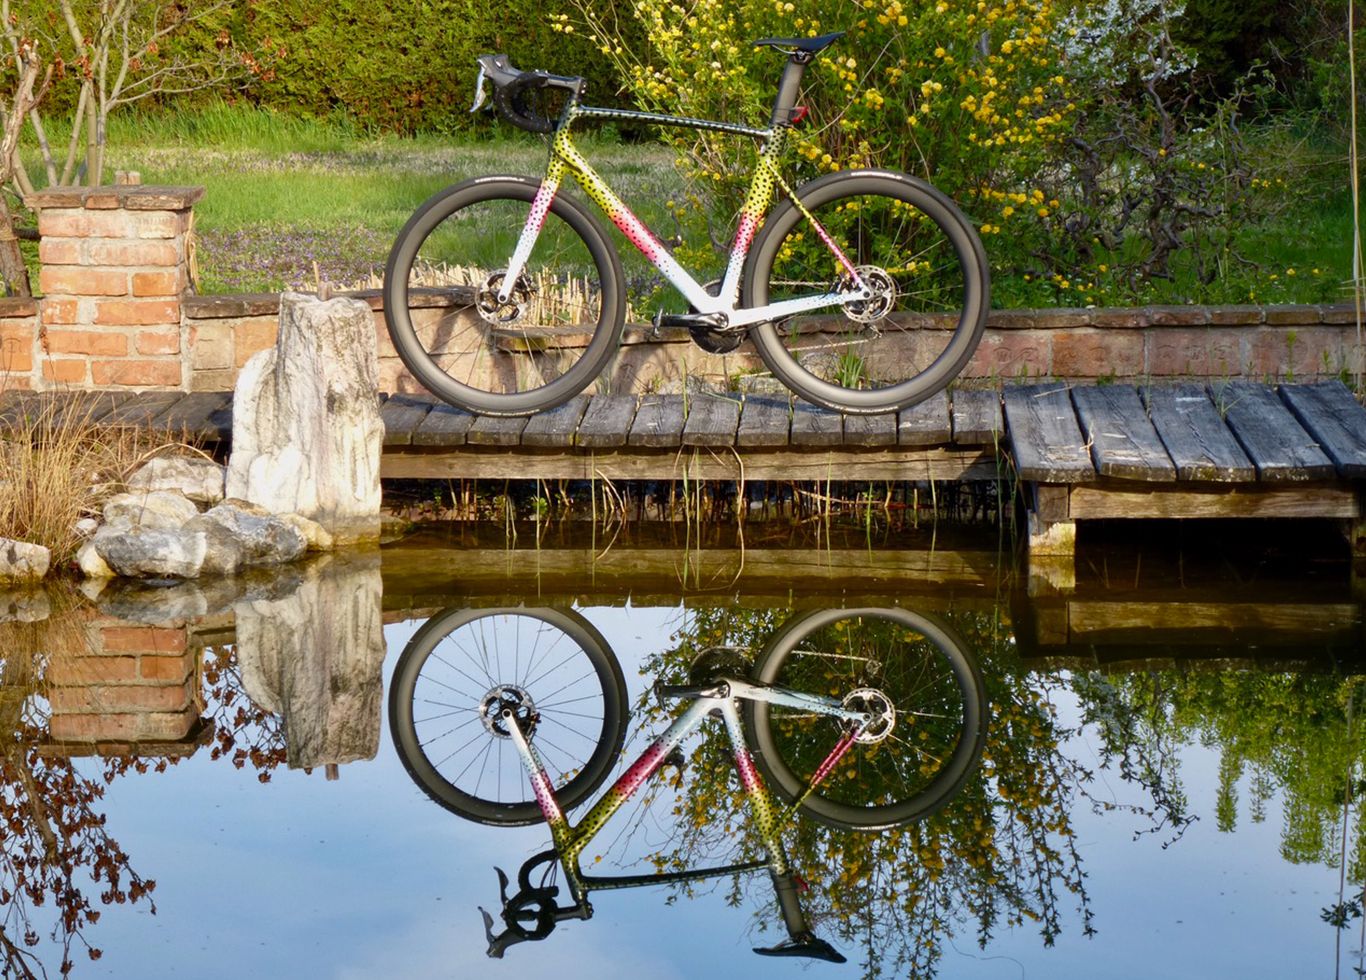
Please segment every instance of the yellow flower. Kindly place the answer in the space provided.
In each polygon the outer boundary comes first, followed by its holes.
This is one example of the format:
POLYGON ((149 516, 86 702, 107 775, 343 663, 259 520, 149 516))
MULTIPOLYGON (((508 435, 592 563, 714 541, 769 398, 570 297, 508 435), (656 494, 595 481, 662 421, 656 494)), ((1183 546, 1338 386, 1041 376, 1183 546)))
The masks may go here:
POLYGON ((935 57, 943 58, 946 53, 945 49, 941 46, 935 49, 934 53, 935 57))

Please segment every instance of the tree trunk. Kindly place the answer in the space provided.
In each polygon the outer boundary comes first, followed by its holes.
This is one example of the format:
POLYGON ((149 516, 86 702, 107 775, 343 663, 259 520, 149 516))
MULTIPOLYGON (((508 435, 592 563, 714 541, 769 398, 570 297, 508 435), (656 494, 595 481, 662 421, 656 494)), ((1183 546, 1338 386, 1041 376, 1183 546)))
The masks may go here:
POLYGON ((4 282, 9 296, 32 297, 32 291, 29 273, 20 248, 18 239, 14 231, 13 216, 3 193, 0 193, 0 277, 4 282))

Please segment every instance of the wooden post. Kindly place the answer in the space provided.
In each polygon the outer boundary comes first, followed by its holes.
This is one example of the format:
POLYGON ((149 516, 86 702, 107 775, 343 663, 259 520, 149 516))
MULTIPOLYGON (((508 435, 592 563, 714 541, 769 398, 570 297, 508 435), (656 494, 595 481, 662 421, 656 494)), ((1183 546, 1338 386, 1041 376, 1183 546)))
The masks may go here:
POLYGON ((1070 489, 1067 485, 1036 484, 1030 485, 1027 491, 1031 503, 1027 515, 1028 549, 1028 594, 1032 596, 1067 592, 1075 589, 1075 554, 1076 524, 1070 517, 1069 501, 1070 489))

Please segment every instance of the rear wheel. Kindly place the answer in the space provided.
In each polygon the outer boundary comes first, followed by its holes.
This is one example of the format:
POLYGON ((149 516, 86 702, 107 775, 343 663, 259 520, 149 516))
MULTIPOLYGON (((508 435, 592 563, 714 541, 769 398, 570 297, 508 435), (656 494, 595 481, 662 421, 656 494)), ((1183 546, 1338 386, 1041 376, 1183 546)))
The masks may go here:
POLYGON ((755 326, 750 333, 762 359, 775 376, 807 400, 852 414, 884 413, 919 402, 945 388, 967 364, 982 337, 989 305, 989 273, 985 253, 974 228, 951 200, 931 186, 906 175, 882 171, 829 174, 797 189, 798 208, 787 202, 777 208, 756 238, 746 274, 742 304, 750 308, 825 292, 850 292, 861 280, 872 291, 869 299, 755 326), (808 211, 849 263, 842 262, 802 211, 808 211))
POLYGON ((434 394, 452 404, 488 415, 526 415, 556 406, 588 387, 608 365, 618 345, 626 305, 620 261, 598 223, 563 193, 554 198, 526 265, 504 302, 497 299, 539 186, 533 179, 508 177, 472 179, 441 191, 421 206, 398 235, 386 265, 384 292, 386 325, 399 357, 415 378, 434 394))
MULTIPOLYGON (((869 712, 876 718, 801 807, 821 822, 847 829, 884 829, 933 814, 958 792, 980 757, 988 721, 981 673, 962 640, 948 624, 934 617, 897 608, 822 610, 793 620, 775 635, 755 666, 755 679, 773 687, 834 698, 853 710, 869 712)), ((745 706, 746 728, 758 768, 782 799, 798 800, 845 730, 844 723, 826 714, 748 700, 745 706)))

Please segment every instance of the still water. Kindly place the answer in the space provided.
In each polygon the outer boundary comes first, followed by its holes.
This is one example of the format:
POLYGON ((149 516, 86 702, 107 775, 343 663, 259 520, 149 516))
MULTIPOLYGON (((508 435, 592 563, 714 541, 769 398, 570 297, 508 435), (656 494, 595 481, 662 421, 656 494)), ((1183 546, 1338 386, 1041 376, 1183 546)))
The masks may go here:
MULTIPOLYGON (((697 534, 684 528, 601 534, 427 531, 395 546, 233 584, 0 596, 1 882, 3 976, 71 976, 736 977, 832 976, 1053 977, 1343 977, 1362 967, 1362 607, 1332 546, 1239 552, 1225 542, 1193 539, 1158 552, 1139 539, 1083 550, 1074 591, 1033 590, 993 532, 808 538, 802 531, 697 534), (604 648, 625 682, 624 740, 587 803, 604 794, 688 702, 660 702, 653 685, 697 683, 692 665, 706 649, 724 651, 719 677, 765 661, 805 616, 895 607, 895 626, 961 650, 963 668, 926 700, 959 713, 981 694, 983 720, 935 812, 876 831, 852 831, 805 815, 759 829, 749 815, 721 720, 708 719, 588 844, 580 860, 588 875, 643 875, 763 859, 763 833, 777 833, 793 871, 810 886, 797 899, 813 933, 848 960, 843 965, 754 955, 787 937, 768 872, 589 894, 592 913, 487 957, 490 937, 506 933, 498 867, 515 897, 518 868, 552 844, 545 823, 511 827, 473 823, 430 799, 394 746, 393 683, 401 656, 435 617, 457 674, 431 683, 460 688, 458 656, 538 659, 537 649, 604 648), (545 641, 546 624, 578 640, 562 648, 545 641)), ((954 754, 958 729, 902 706, 892 738, 850 749, 878 762, 900 747, 915 753, 927 785, 954 754)), ((514 739, 497 737, 502 757, 427 750, 444 777, 493 800, 520 799, 514 739)), ((572 780, 575 723, 556 733, 542 700, 535 735, 552 776, 572 780)), ((787 644, 788 658, 838 647, 840 638, 814 633, 787 644)), ((436 722, 420 684, 408 699, 418 725, 436 722)), ((585 697, 599 721, 610 680, 585 697)), ((867 689, 894 688, 890 672, 859 681, 867 689)), ((523 931, 547 931, 531 903, 523 931)), ((515 716, 522 690, 499 695, 515 716)), ((555 903, 572 906, 563 873, 555 903)), ((742 744, 760 722, 744 714, 742 744)))

